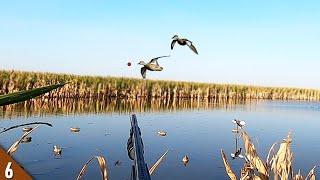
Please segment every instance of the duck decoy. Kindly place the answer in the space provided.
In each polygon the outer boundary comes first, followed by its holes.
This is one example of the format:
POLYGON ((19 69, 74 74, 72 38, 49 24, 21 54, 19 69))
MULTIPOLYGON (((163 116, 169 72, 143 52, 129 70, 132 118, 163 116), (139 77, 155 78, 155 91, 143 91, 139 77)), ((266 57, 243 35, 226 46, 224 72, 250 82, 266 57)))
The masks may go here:
POLYGON ((161 136, 166 136, 168 134, 164 131, 158 131, 158 134, 161 136))
POLYGON ((24 132, 28 132, 32 130, 34 128, 27 126, 29 127, 23 127, 22 130, 24 132))
POLYGON ((32 141, 32 137, 27 136, 25 137, 21 140, 21 143, 28 143, 32 141))
POLYGON ((235 119, 231 121, 239 127, 242 128, 244 128, 242 127, 246 124, 245 121, 235 119))
POLYGON ((118 167, 116 166, 121 166, 122 162, 119 160, 117 160, 114 164, 114 166, 118 167))
POLYGON ((56 146, 58 145, 54 145, 53 147, 53 151, 55 155, 61 155, 62 149, 63 148, 56 146))
POLYGON ((161 56, 159 57, 158 57, 151 59, 149 63, 145 63, 144 61, 141 61, 137 64, 144 66, 141 69, 141 74, 144 80, 146 77, 146 72, 147 70, 152 71, 162 71, 163 69, 164 68, 159 65, 157 60, 164 57, 171 57, 169 56, 161 56))
POLYGON ((80 130, 80 128, 75 127, 71 127, 70 130, 72 132, 79 132, 80 130))
POLYGON ((237 157, 242 158, 244 158, 243 154, 242 156, 241 153, 242 148, 239 148, 235 153, 231 153, 231 155, 232 159, 236 159, 237 157))
POLYGON ((189 157, 186 155, 185 155, 182 160, 183 164, 186 166, 187 165, 189 161, 189 157))
POLYGON ((183 38, 179 38, 178 35, 175 35, 171 38, 173 39, 171 43, 171 50, 173 50, 175 43, 177 43, 182 46, 183 46, 187 45, 194 53, 198 54, 197 50, 190 40, 183 38))

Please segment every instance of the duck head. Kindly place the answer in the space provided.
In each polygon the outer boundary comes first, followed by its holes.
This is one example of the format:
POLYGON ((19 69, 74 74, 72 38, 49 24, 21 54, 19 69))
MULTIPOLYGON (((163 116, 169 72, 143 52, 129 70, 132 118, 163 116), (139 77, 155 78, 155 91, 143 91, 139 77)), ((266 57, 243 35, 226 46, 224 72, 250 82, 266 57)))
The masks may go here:
POLYGON ((145 62, 141 60, 138 64, 139 65, 146 65, 146 63, 145 62))
POLYGON ((174 39, 178 39, 179 38, 178 35, 175 35, 171 38, 174 39))

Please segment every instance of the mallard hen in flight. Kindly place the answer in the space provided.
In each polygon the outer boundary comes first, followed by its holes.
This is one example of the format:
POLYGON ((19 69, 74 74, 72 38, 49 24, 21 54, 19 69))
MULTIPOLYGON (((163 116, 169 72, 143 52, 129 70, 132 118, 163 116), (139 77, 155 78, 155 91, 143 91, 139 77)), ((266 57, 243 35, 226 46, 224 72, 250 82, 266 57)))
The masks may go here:
POLYGON ((146 72, 147 70, 152 71, 162 71, 163 69, 164 68, 160 66, 157 60, 164 57, 170 57, 168 56, 161 56, 159 57, 158 57, 151 59, 149 63, 145 63, 144 61, 141 61, 137 64, 144 66, 141 69, 141 74, 144 80, 146 77, 146 72))

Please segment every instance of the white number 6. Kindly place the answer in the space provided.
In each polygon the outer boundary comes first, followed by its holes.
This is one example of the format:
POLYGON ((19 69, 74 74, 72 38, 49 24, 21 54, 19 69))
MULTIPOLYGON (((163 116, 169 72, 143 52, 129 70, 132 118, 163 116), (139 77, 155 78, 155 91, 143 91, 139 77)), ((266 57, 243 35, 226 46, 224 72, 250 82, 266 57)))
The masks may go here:
POLYGON ((13 170, 9 167, 11 167, 12 162, 8 162, 7 166, 5 170, 5 177, 9 179, 11 179, 13 176, 13 170))

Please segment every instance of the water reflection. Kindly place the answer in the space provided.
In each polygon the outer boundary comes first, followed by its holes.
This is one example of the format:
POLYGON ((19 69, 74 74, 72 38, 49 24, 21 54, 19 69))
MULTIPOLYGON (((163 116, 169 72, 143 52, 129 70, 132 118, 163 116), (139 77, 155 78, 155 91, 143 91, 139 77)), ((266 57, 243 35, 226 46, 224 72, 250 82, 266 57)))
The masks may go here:
POLYGON ((55 115, 60 114, 69 115, 67 114, 98 113, 112 113, 125 114, 135 112, 172 112, 176 111, 202 109, 200 110, 211 109, 217 109, 221 108, 226 109, 233 109, 237 105, 246 103, 242 101, 219 101, 221 102, 205 100, 176 99, 172 100, 160 99, 154 99, 150 100, 142 99, 109 99, 105 101, 96 100, 92 99, 53 99, 47 100, 35 99, 37 100, 28 101, 23 103, 1 107, 0 112, 2 118, 9 118, 22 116, 26 117, 35 116, 42 116, 48 114, 55 115))

